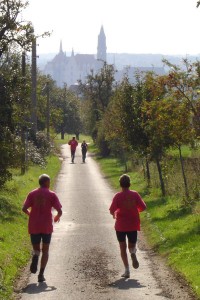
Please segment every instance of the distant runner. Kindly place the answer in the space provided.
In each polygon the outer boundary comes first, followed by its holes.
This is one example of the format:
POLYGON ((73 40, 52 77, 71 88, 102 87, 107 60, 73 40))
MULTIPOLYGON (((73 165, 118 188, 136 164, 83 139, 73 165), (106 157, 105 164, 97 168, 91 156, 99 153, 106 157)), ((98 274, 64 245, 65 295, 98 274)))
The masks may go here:
POLYGON ((88 147, 87 143, 86 143, 84 140, 82 144, 81 143, 82 157, 83 163, 85 163, 86 155, 88 147))
POLYGON ((72 163, 74 163, 76 148, 78 145, 78 143, 75 138, 74 136, 72 139, 72 141, 71 139, 68 143, 69 146, 70 144, 71 152, 71 159, 72 163))
POLYGON ((54 192, 50 190, 50 176, 44 174, 39 177, 39 183, 40 187, 36 189, 29 193, 26 199, 22 208, 23 212, 29 216, 28 230, 30 235, 33 248, 33 252, 32 261, 30 267, 30 271, 35 274, 37 272, 37 268, 40 252, 42 249, 42 253, 40 271, 38 277, 38 282, 45 282, 44 271, 48 261, 49 253, 49 247, 53 230, 52 207, 57 211, 57 215, 54 218, 54 222, 58 222, 62 214, 62 206, 58 198, 54 192), (40 248, 41 241, 43 246, 40 248))
POLYGON ((129 262, 128 264, 127 250, 126 235, 128 239, 128 246, 130 254, 131 254, 132 264, 135 269, 139 268, 139 263, 136 256, 137 231, 140 231, 140 220, 139 213, 146 209, 146 205, 139 194, 135 191, 130 191, 130 177, 125 174, 120 177, 119 181, 122 191, 117 193, 114 197, 112 201, 110 208, 110 212, 116 220, 115 227, 117 238, 120 246, 121 256, 123 262, 125 267, 125 271, 121 276, 125 278, 130 278, 129 262))

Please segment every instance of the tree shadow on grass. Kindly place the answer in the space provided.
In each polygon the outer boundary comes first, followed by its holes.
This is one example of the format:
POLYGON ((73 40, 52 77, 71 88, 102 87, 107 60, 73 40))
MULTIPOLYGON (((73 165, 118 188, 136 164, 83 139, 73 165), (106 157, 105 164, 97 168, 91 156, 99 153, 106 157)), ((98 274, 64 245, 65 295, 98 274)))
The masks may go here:
POLYGON ((0 196, 0 214, 1 222, 11 222, 15 220, 15 216, 19 215, 19 211, 17 207, 17 206, 12 203, 12 200, 6 199, 8 198, 4 196, 0 196))
POLYGON ((191 242, 192 239, 198 239, 200 234, 200 223, 198 224, 196 224, 196 226, 186 232, 178 234, 172 239, 171 238, 170 244, 172 247, 175 246, 179 246, 184 245, 189 242, 191 242))
POLYGON ((187 216, 188 215, 192 214, 192 208, 190 207, 180 207, 182 208, 177 208, 175 211, 175 208, 167 211, 167 214, 163 217, 159 218, 157 217, 153 217, 152 220, 155 221, 164 221, 168 220, 175 221, 175 220, 183 218, 187 216))
POLYGON ((120 279, 119 279, 113 282, 108 285, 109 287, 118 289, 123 290, 134 289, 146 287, 143 285, 141 285, 139 281, 135 279, 128 279, 122 278, 120 279))
POLYGON ((57 288, 54 286, 48 286, 46 282, 41 282, 43 283, 32 283, 27 285, 22 291, 22 293, 29 294, 38 294, 46 292, 51 292, 56 290, 57 288))
POLYGON ((192 240, 197 240, 199 239, 200 231, 200 222, 199 224, 197 223, 195 227, 194 227, 190 230, 183 232, 178 233, 178 234, 173 237, 171 237, 164 242, 163 241, 159 241, 154 247, 154 250, 158 250, 160 247, 164 247, 165 249, 165 242, 168 249, 175 249, 180 248, 180 249, 187 244, 192 242, 192 240))
POLYGON ((118 178, 120 176, 115 174, 113 175, 109 175, 102 177, 105 179, 118 178))
POLYGON ((157 198, 156 198, 153 200, 148 201, 147 204, 148 208, 152 208, 164 206, 167 204, 167 199, 164 197, 159 197, 157 198))

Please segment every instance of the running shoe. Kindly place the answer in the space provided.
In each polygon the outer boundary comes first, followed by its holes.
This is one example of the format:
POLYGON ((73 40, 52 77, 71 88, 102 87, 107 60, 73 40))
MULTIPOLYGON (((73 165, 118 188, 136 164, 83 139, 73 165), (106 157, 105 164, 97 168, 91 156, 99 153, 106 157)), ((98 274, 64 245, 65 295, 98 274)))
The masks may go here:
POLYGON ((43 274, 39 274, 38 277, 38 282, 42 282, 46 281, 46 280, 43 274))
POLYGON ((121 277, 126 278, 130 278, 130 272, 129 271, 125 271, 121 276, 121 277))
POLYGON ((134 269, 138 269, 139 267, 139 262, 138 261, 135 253, 132 253, 131 256, 132 261, 132 265, 134 269))
POLYGON ((35 274, 37 272, 38 258, 39 258, 38 255, 33 255, 32 257, 32 261, 30 267, 30 269, 31 273, 35 274))

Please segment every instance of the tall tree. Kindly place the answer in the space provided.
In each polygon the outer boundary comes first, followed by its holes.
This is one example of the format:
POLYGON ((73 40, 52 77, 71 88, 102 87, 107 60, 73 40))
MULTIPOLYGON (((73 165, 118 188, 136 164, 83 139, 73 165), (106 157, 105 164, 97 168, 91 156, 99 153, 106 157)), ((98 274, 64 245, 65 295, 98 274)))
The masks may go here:
POLYGON ((32 23, 27 21, 21 20, 20 16, 22 11, 28 6, 28 2, 24 2, 20 0, 1 0, 0 5, 0 57, 8 51, 10 46, 14 44, 19 46, 24 49, 29 50, 32 41, 34 36, 32 23))
POLYGON ((95 74, 92 71, 90 75, 89 74, 85 83, 80 82, 80 86, 82 93, 84 97, 83 101, 87 104, 87 114, 89 122, 87 121, 87 126, 90 123, 88 127, 91 128, 91 133, 93 138, 97 143, 100 149, 102 155, 107 156, 110 152, 107 141, 105 139, 105 135, 102 129, 103 122, 102 121, 115 88, 115 79, 114 75, 115 71, 113 65, 109 65, 105 62, 103 66, 97 74, 95 74))

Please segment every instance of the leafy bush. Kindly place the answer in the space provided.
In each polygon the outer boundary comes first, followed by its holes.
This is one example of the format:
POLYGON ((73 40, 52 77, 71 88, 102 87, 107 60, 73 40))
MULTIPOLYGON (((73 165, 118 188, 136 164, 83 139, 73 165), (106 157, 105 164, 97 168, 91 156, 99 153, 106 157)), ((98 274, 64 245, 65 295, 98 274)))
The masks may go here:
POLYGON ((38 151, 39 151, 41 155, 45 156, 49 154, 51 149, 51 145, 47 138, 45 133, 43 132, 37 132, 36 135, 35 141, 35 145, 38 149, 38 151))

